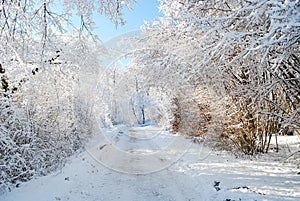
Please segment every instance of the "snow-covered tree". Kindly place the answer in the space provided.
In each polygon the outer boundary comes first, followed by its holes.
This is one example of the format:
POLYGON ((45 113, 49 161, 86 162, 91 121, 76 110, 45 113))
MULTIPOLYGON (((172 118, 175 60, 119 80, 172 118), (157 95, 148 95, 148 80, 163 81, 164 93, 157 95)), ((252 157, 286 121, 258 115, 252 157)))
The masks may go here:
MULTIPOLYGON (((160 72, 152 76, 153 80, 163 79, 165 83, 174 83, 174 75, 179 74, 188 83, 197 89, 213 91, 220 95, 221 102, 226 102, 226 107, 219 108, 225 110, 224 128, 222 138, 227 139, 246 153, 254 153, 258 151, 267 151, 270 137, 274 134, 280 134, 290 127, 299 128, 299 42, 299 36, 300 8, 299 1, 285 1, 277 0, 269 1, 245 0, 215 1, 161 0, 160 10, 166 15, 158 21, 146 26, 146 44, 137 56, 142 63, 154 63, 158 59, 166 62, 154 70, 145 69, 149 72, 154 71, 160 72), (167 59, 171 56, 177 58, 176 66, 167 59)), ((190 97, 195 95, 190 93, 190 97)))
POLYGON ((137 125, 135 124, 143 125, 151 123, 154 124, 167 125, 167 110, 170 99, 166 95, 166 93, 147 82, 147 75, 143 75, 140 71, 140 69, 133 60, 125 66, 118 66, 118 62, 106 69, 105 73, 101 80, 105 81, 100 83, 99 92, 104 91, 104 94, 99 93, 102 104, 98 105, 106 106, 107 110, 103 107, 101 115, 104 128, 107 124, 107 112, 110 120, 108 121, 115 125, 119 124, 132 125, 137 125))
POLYGON ((88 1, 72 0, 58 1, 50 0, 44 1, 22 0, 9 0, 0 2, 0 74, 1 78, 0 89, 0 137, 0 189, 9 184, 17 184, 21 181, 26 181, 36 174, 45 174, 61 165, 64 159, 82 147, 81 139, 91 132, 94 117, 92 104, 85 95, 92 90, 90 83, 84 82, 91 70, 99 70, 97 54, 102 51, 99 45, 95 44, 97 38, 92 34, 93 28, 92 14, 97 11, 106 15, 117 25, 125 23, 122 13, 123 7, 128 7, 135 1, 111 1, 107 0, 97 1, 88 1), (81 23, 76 25, 76 17, 81 23))

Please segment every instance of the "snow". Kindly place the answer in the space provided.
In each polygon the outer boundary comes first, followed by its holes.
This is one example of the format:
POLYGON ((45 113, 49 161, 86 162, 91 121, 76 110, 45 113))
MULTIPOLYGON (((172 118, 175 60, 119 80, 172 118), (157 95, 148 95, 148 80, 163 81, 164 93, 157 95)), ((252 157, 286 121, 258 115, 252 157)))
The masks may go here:
MULTIPOLYGON (((279 153, 272 153, 256 157, 240 158, 225 152, 213 151, 202 144, 194 144, 188 139, 171 134, 167 131, 154 126, 134 127, 127 127, 123 126, 111 129, 96 137, 86 145, 86 151, 71 157, 64 168, 50 175, 34 179, 26 183, 22 183, 19 187, 0 195, 0 201, 55 201, 59 200, 86 201, 115 200, 146 201, 159 200, 163 201, 170 200, 253 200, 300 200, 300 177, 295 163, 290 163, 286 154, 277 160, 279 153)), ((300 139, 296 136, 280 136, 279 140, 281 150, 299 150, 300 139)))

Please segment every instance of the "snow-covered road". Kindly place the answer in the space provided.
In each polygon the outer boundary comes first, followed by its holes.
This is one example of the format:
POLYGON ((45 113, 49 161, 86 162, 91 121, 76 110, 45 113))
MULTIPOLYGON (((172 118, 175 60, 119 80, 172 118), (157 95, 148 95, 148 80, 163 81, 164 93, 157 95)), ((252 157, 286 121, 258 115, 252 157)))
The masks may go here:
POLYGON ((252 160, 239 159, 224 152, 213 152, 208 148, 198 144, 193 144, 188 140, 151 126, 146 127, 120 128, 109 131, 90 142, 87 150, 70 158, 66 166, 61 170, 50 175, 34 179, 7 193, 0 196, 0 201, 55 201, 59 200, 84 201, 117 200, 139 201, 144 200, 150 201, 159 200, 164 201, 173 200, 184 201, 192 200, 196 201, 211 200, 300 200, 300 178, 294 165, 272 160, 267 161, 265 157, 260 159, 252 160))

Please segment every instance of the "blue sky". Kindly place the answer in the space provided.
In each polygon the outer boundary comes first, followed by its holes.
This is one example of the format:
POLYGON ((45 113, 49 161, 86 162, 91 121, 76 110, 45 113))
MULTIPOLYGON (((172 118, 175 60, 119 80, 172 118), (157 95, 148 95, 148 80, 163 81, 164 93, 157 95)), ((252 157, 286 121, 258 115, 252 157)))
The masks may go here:
POLYGON ((155 19, 158 19, 158 17, 163 15, 158 11, 159 2, 155 0, 139 0, 132 7, 135 9, 131 10, 124 10, 124 17, 127 23, 123 26, 118 26, 116 29, 116 27, 106 16, 98 14, 98 13, 94 15, 95 18, 96 28, 94 31, 99 37, 99 39, 103 42, 104 42, 114 37, 127 32, 139 29, 141 25, 143 25, 144 21, 151 21, 155 19))

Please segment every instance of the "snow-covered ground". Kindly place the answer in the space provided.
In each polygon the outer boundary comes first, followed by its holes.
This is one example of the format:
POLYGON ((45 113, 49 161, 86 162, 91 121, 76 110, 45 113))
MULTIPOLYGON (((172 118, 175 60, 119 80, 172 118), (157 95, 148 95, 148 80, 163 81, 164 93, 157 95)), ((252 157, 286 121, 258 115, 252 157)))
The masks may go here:
POLYGON ((190 143, 188 139, 170 134, 166 131, 152 126, 144 127, 121 127, 108 131, 104 135, 98 136, 86 146, 87 150, 70 158, 67 164, 62 170, 47 176, 37 178, 22 184, 17 188, 0 196, 0 201, 63 201, 67 200, 78 201, 122 200, 137 201, 145 200, 150 201, 159 200, 163 201, 174 200, 178 201, 227 200, 300 200, 300 175, 296 175, 300 171, 296 164, 298 155, 289 156, 299 148, 300 141, 297 136, 284 136, 279 139, 281 150, 280 157, 274 157, 279 153, 272 153, 255 158, 241 159, 227 153, 212 151, 203 145, 190 143))

